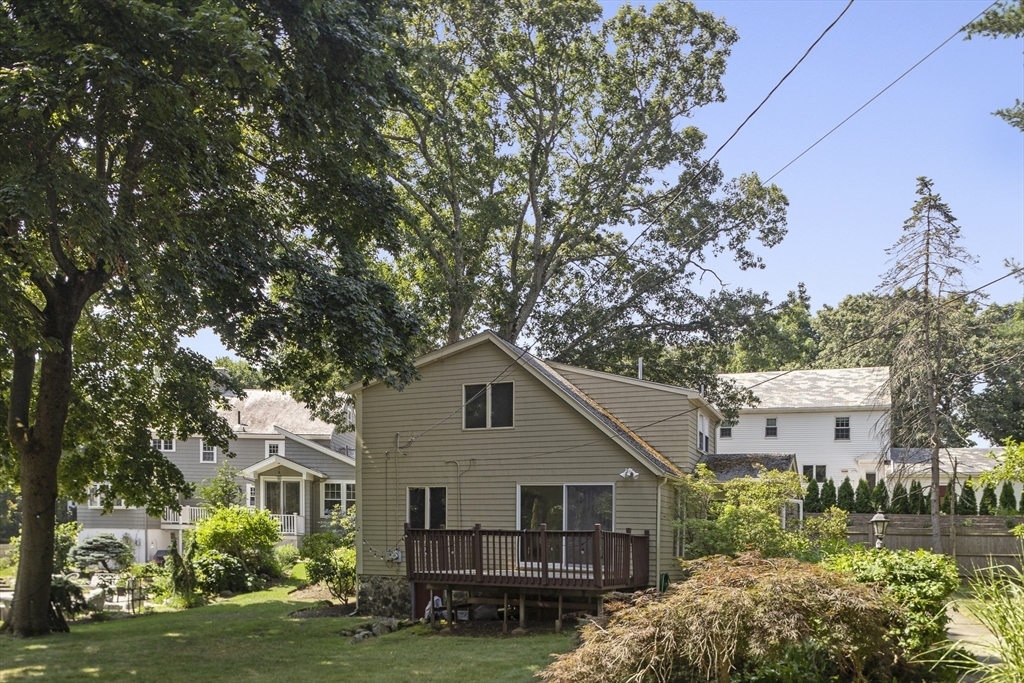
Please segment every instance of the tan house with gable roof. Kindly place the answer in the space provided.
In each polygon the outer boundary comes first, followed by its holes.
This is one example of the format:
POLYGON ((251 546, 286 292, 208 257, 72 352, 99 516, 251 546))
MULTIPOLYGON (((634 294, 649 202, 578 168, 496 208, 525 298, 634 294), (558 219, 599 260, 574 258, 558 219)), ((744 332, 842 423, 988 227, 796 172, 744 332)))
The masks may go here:
POLYGON ((421 357, 416 363, 421 379, 400 392, 378 383, 347 388, 356 400, 356 474, 359 509, 359 610, 364 614, 422 615, 431 591, 457 589, 482 602, 518 599, 589 602, 606 590, 654 586, 662 574, 679 577, 673 546, 673 482, 715 448, 714 430, 722 416, 695 391, 543 361, 487 331, 421 357))

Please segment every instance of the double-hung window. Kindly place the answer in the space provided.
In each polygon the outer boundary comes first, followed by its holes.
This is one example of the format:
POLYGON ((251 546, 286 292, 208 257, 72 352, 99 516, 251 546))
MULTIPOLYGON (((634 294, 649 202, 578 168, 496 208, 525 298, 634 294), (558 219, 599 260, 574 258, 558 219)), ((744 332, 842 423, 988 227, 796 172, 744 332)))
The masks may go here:
POLYGON ((256 484, 246 484, 246 496, 247 506, 250 508, 256 508, 256 484))
POLYGON ((809 481, 813 480, 819 483, 824 483, 826 476, 826 465, 803 465, 803 476, 809 481))
POLYGON ((217 463, 217 456, 216 447, 203 441, 201 441, 200 451, 201 449, 200 458, 200 463, 217 463))
POLYGON ((778 433, 777 418, 766 418, 765 429, 765 437, 777 437, 778 433))
POLYGON ((323 484, 323 516, 326 517, 330 516, 333 510, 338 509, 347 512, 355 503, 355 482, 347 481, 328 481, 323 484))
POLYGON ((447 491, 446 487, 409 487, 408 492, 408 509, 407 519, 411 529, 440 529, 446 525, 447 511, 446 507, 447 491))
POLYGON ((462 426, 466 429, 506 428, 514 426, 514 382, 509 382, 485 384, 468 384, 463 386, 464 422, 462 426))
POLYGON ((706 452, 709 450, 709 421, 704 415, 698 413, 698 433, 697 446, 699 451, 706 452))
POLYGON ((162 452, 171 452, 175 451, 175 444, 174 439, 166 439, 157 437, 153 437, 151 443, 153 448, 162 452))
POLYGON ((851 436, 850 423, 850 417, 835 417, 835 440, 850 440, 851 436))
POLYGON ((736 421, 726 421, 721 425, 720 430, 719 437, 725 439, 732 438, 732 428, 736 425, 736 421))

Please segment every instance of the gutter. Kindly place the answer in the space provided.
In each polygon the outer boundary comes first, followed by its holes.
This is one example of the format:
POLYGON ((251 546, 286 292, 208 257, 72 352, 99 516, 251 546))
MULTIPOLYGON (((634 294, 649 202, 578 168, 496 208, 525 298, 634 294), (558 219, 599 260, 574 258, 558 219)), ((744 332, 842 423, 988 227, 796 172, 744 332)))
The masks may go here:
POLYGON ((662 488, 668 481, 668 476, 658 477, 656 501, 657 501, 655 538, 656 548, 656 559, 655 563, 656 573, 656 587, 660 587, 662 546, 661 541, 662 513, 662 488))

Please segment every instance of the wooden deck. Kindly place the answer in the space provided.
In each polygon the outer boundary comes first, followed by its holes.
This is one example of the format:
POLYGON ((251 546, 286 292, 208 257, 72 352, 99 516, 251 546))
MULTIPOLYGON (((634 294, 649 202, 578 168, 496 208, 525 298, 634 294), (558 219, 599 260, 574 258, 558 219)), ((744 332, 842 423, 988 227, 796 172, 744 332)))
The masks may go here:
POLYGON ((634 536, 629 528, 624 532, 603 531, 597 524, 593 531, 548 531, 543 524, 541 530, 515 531, 482 529, 480 525, 468 530, 439 529, 435 530, 411 529, 406 525, 405 536, 407 577, 410 581, 451 586, 567 589, 600 591, 644 588, 648 583, 649 561, 649 532, 634 536))

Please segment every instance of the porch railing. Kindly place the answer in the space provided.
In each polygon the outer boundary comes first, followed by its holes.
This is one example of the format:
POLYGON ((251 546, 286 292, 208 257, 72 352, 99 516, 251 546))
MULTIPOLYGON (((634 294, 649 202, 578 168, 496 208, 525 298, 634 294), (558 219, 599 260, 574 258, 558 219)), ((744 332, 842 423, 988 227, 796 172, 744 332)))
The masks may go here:
POLYGON ((213 512, 210 508, 194 506, 183 506, 180 513, 175 511, 170 508, 165 508, 161 521, 163 523, 175 525, 193 525, 200 520, 208 518, 213 512))
POLYGON ((482 529, 480 525, 468 530, 437 530, 411 529, 407 524, 405 532, 407 579, 419 582, 487 586, 571 588, 597 590, 639 588, 647 585, 649 569, 649 532, 634 536, 629 528, 624 532, 605 531, 597 524, 593 531, 548 531, 545 524, 538 530, 521 530, 513 531, 482 529))
POLYGON ((304 535, 304 517, 296 514, 272 514, 271 517, 277 521, 279 525, 280 533, 287 535, 304 535))

